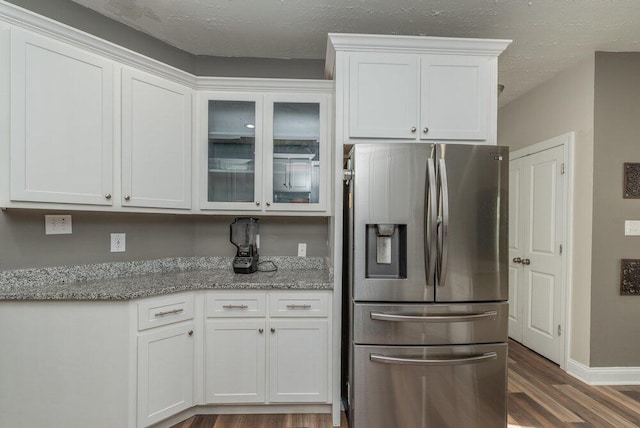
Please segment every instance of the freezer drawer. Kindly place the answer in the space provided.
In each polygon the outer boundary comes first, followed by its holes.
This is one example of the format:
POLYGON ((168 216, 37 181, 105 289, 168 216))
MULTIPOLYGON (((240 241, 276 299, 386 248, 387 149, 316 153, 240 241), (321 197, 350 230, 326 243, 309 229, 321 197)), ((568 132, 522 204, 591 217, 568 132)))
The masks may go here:
POLYGON ((355 345, 355 371, 352 381, 352 395, 350 413, 350 426, 354 428, 379 428, 400 427, 423 428, 444 427, 487 428, 506 427, 506 371, 507 343, 486 345, 470 345, 439 347, 387 347, 355 345))
POLYGON ((435 345, 506 342, 508 333, 508 302, 497 303, 427 304, 354 304, 353 335, 354 343, 360 344, 395 345, 435 345))

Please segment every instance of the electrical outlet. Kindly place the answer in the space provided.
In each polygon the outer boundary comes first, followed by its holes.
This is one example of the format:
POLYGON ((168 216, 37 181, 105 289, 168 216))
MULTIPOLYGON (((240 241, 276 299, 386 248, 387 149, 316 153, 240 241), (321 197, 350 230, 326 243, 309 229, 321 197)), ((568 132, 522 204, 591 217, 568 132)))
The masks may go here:
POLYGON ((636 236, 640 235, 640 221, 625 220, 625 235, 628 236, 636 236))
POLYGON ((125 252, 126 246, 126 234, 124 233, 111 233, 111 252, 125 252))
POLYGON ((307 248, 306 243, 298 243, 298 256, 301 257, 306 257, 306 250, 307 248))
POLYGON ((72 224, 71 215, 45 215, 45 235, 58 234, 72 234, 72 224))

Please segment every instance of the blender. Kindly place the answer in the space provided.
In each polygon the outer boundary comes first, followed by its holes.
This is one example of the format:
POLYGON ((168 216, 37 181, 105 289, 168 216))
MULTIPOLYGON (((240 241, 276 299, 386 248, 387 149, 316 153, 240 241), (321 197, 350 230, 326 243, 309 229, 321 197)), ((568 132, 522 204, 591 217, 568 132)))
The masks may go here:
POLYGON ((246 274, 256 272, 258 267, 259 256, 257 250, 258 219, 250 217, 237 217, 230 226, 230 241, 237 249, 236 255, 233 260, 232 265, 235 273, 242 273, 246 274))

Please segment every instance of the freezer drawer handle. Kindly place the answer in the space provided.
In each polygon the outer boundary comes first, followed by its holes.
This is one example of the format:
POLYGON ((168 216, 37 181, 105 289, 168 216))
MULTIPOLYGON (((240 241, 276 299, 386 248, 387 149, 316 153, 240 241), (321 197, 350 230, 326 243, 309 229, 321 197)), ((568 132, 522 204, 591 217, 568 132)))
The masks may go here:
POLYGON ((373 312, 369 313, 372 320, 403 322, 431 322, 435 323, 444 322, 457 322, 474 321, 480 319, 493 317, 497 316, 497 311, 492 310, 481 313, 462 314, 434 315, 423 316, 421 315, 402 315, 373 312))
POLYGON ((484 361, 497 358, 497 352, 489 352, 484 354, 463 358, 439 359, 416 359, 396 357, 391 357, 375 354, 370 354, 370 361, 375 362, 389 364, 414 365, 421 365, 444 366, 459 365, 474 364, 484 362, 484 361))

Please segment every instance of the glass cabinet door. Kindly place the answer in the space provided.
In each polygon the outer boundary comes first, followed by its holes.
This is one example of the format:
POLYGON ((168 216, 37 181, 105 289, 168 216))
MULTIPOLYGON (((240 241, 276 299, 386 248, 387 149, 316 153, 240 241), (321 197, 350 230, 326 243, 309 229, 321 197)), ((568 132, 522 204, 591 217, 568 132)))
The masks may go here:
POLYGON ((260 160, 256 158, 256 127, 260 128, 256 121, 257 101, 215 100, 208 100, 208 132, 207 155, 208 168, 207 179, 207 202, 220 203, 219 208, 234 208, 251 203, 254 208, 259 206, 259 193, 256 187, 256 172, 260 170, 256 167, 260 160))
POLYGON ((276 101, 272 102, 272 131, 270 152, 271 158, 271 189, 267 189, 268 195, 267 205, 272 209, 289 209, 294 210, 317 209, 320 203, 321 187, 321 163, 327 162, 323 140, 321 113, 323 107, 321 102, 276 101))

